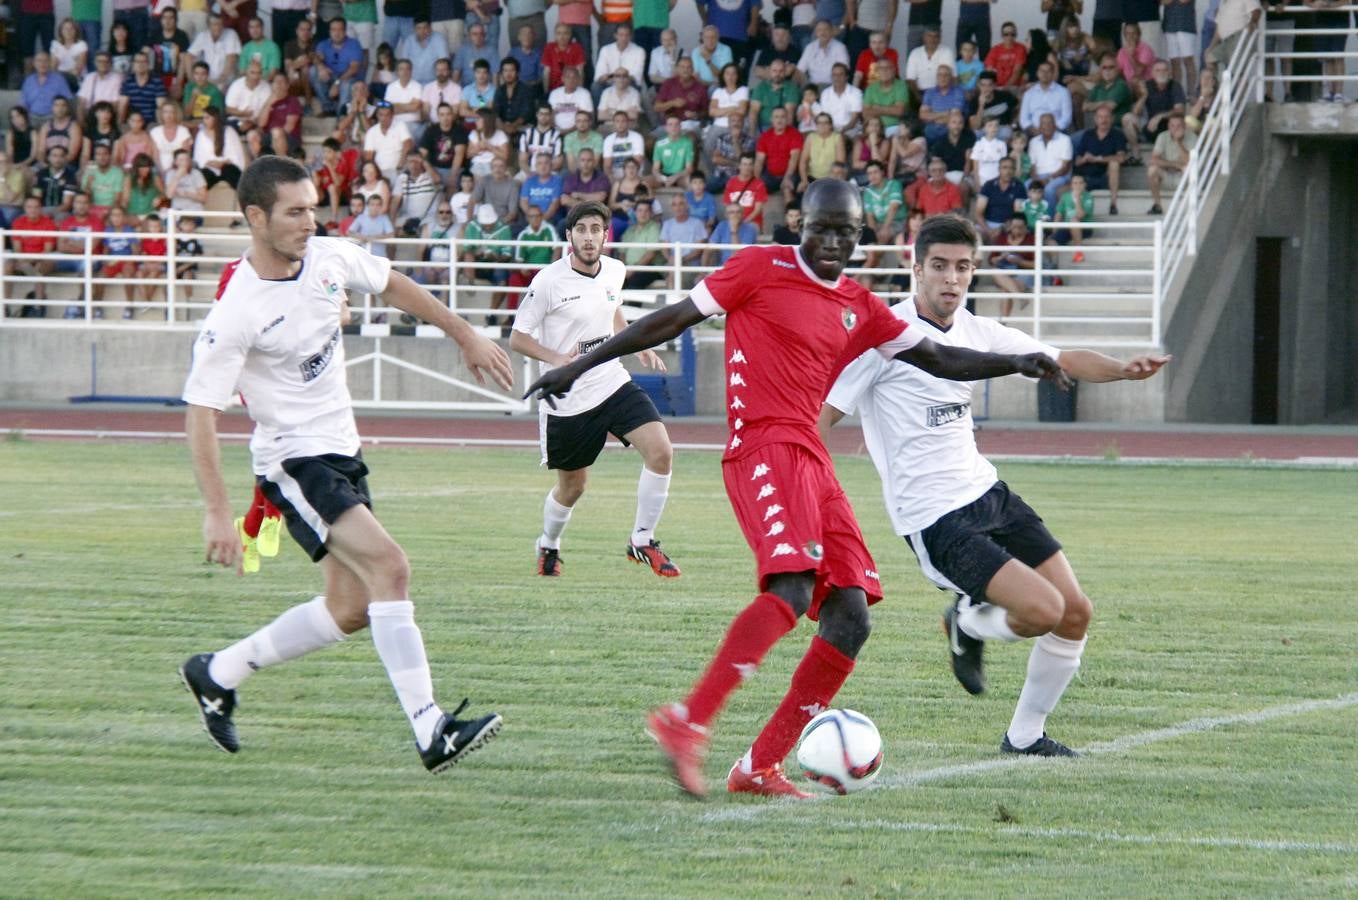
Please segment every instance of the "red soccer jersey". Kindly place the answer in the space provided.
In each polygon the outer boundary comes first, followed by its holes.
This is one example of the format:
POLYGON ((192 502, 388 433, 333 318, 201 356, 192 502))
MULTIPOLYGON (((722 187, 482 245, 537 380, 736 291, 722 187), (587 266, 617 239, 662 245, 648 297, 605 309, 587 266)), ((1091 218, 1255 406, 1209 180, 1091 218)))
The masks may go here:
POLYGON ((756 151, 765 155, 764 171, 768 174, 777 177, 782 177, 788 174, 792 153, 803 148, 803 135, 795 128, 787 127, 781 135, 771 128, 760 135, 756 144, 756 151))
POLYGON ((918 342, 902 338, 907 324, 892 314, 882 300, 855 281, 842 276, 835 286, 823 281, 802 261, 798 247, 760 246, 739 250, 722 268, 703 279, 691 293, 696 304, 705 312, 718 307, 728 313, 725 342, 728 420, 731 435, 724 458, 732 459, 771 442, 803 445, 829 463, 830 459, 815 425, 828 390, 845 366, 869 349, 888 344, 904 349, 918 342))

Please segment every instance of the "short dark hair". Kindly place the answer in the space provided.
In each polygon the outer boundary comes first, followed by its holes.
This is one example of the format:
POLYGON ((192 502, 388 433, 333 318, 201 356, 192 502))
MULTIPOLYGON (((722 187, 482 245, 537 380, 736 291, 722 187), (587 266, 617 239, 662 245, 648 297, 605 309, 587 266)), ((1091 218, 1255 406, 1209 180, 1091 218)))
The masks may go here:
POLYGON ((325 149, 330 149, 336 152, 341 152, 343 148, 342 144, 338 139, 331 137, 322 142, 322 147, 325 149))
POLYGON ((267 155, 259 158, 248 166, 239 181, 237 192, 240 209, 244 212, 250 206, 257 206, 270 216, 277 199, 277 190, 279 185, 312 180, 305 166, 293 159, 271 155, 267 155))
POLYGON ((566 220, 567 231, 571 231, 582 220, 589 217, 596 217, 600 219, 605 227, 609 226, 612 217, 609 209, 602 202, 594 201, 586 201, 573 206, 566 220))
POLYGON ((978 75, 978 82, 981 80, 985 80, 998 81, 997 73, 991 69, 985 69, 978 75))
POLYGON ((976 230, 970 222, 954 214, 940 214, 927 217, 922 224, 914 242, 914 260, 922 264, 927 257, 929 249, 936 244, 965 244, 975 249, 979 243, 976 230))

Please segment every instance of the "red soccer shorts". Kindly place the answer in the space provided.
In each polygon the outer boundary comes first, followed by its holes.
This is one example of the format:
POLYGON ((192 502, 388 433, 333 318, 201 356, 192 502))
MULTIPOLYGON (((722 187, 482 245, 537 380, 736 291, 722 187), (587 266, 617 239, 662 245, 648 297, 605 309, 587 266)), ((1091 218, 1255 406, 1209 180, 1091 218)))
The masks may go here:
POLYGON ((858 587, 864 590, 871 605, 883 597, 876 566, 864 542, 850 504, 829 464, 798 444, 770 444, 723 463, 724 484, 738 522, 756 558, 760 591, 765 590, 770 575, 815 570, 816 586, 808 616, 816 621, 820 605, 830 587, 858 587))

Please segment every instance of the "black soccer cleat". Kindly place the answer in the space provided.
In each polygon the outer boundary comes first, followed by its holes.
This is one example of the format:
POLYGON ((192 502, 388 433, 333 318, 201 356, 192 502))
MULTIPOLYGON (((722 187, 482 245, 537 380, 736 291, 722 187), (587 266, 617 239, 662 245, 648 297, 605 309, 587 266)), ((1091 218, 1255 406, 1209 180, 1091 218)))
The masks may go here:
POLYGON ((459 720, 455 717, 466 708, 469 702, 466 698, 451 714, 445 713, 436 727, 432 742, 428 748, 419 750, 420 756, 426 768, 433 774, 440 774, 460 762, 462 758, 483 746, 497 735, 503 723, 502 717, 495 713, 473 720, 459 720))
POLYGON ((235 727, 231 717, 236 705, 236 692, 219 686, 209 675, 209 664, 214 654, 199 654, 190 657, 179 669, 181 679, 186 689, 194 696, 203 725, 213 743, 220 749, 229 753, 238 753, 239 744, 235 727))
POLYGON ((962 599, 960 595, 943 613, 943 630, 948 637, 952 670, 959 683, 972 695, 978 695, 984 692, 987 686, 984 672, 983 659, 984 642, 965 633, 957 624, 958 612, 962 599))
POLYGON ((1001 753, 1047 757, 1079 757, 1078 753, 1065 745, 1047 736, 1045 731, 1042 736, 1030 746, 1021 749, 1014 746, 1006 733, 1000 746, 1001 753))
POLYGON ((537 575, 542 576, 555 577, 561 575, 563 564, 557 548, 551 548, 539 547, 537 558, 537 575))

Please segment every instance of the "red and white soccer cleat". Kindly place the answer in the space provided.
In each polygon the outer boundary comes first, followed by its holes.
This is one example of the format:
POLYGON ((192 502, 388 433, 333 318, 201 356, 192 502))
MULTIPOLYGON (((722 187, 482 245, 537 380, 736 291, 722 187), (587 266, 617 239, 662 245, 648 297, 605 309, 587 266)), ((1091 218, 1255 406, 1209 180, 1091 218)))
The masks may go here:
POLYGON ((647 733, 657 744, 662 752, 668 757, 676 783, 689 794, 701 798, 707 795, 707 786, 702 774, 702 767, 708 744, 708 732, 706 728, 689 723, 680 708, 673 706, 665 706, 655 710, 648 716, 647 733))
POLYGON ((737 760, 728 775, 727 788, 730 793, 747 793, 764 796, 779 797, 789 797, 797 799, 810 799, 812 795, 796 787, 788 778, 781 764, 776 764, 768 768, 747 773, 743 769, 741 764, 743 760, 737 760))
POLYGON ((641 545, 629 544, 627 554, 634 563, 649 565, 656 574, 662 577, 677 577, 681 574, 679 569, 661 549, 658 541, 652 540, 647 544, 641 545))

